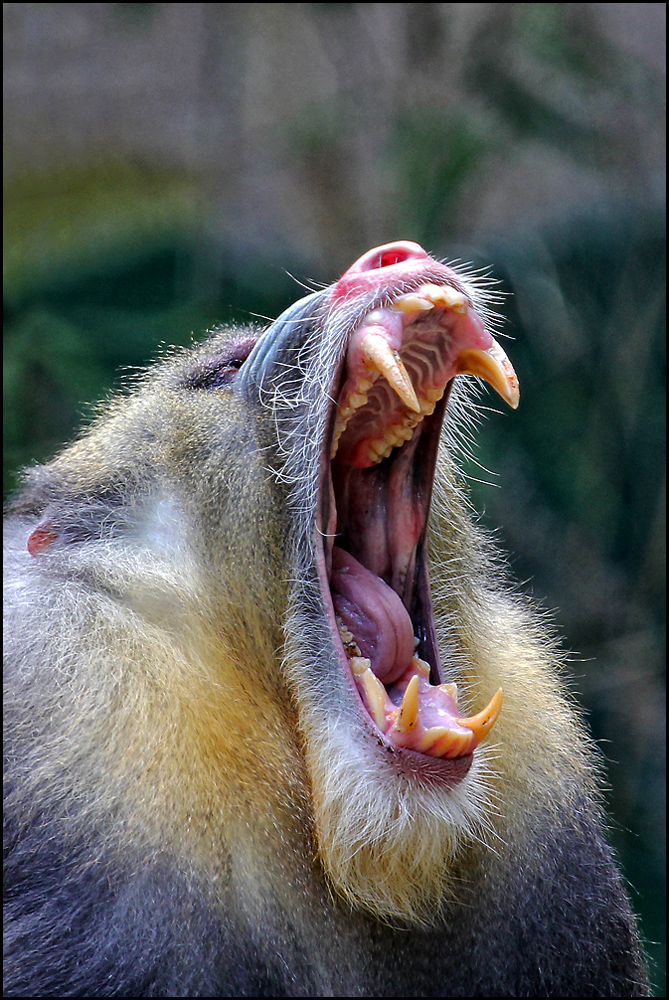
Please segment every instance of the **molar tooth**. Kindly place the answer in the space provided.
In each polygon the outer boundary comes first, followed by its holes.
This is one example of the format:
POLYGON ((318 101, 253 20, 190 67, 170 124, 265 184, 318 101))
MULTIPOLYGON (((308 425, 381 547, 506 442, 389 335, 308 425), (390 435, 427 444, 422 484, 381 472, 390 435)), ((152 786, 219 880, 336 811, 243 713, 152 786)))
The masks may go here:
POLYGON ((403 425, 397 428, 397 434, 400 439, 400 444, 410 439, 413 435, 414 430, 414 426, 405 426, 403 425))
MULTIPOLYGON (((353 658, 361 659, 361 653, 354 636, 351 632, 342 622, 337 615, 336 618, 339 634, 347 656, 350 660, 353 658)), ((365 665, 370 666, 369 662, 365 665)))
POLYGON ((338 442, 345 429, 347 423, 347 419, 343 417, 338 412, 335 422, 330 457, 331 461, 335 456, 338 449, 338 442))
POLYGON ((375 464, 377 464, 385 458, 389 456, 393 449, 393 445, 388 443, 382 439, 375 439, 367 443, 367 451, 369 459, 375 464))
POLYGON ((418 721, 418 676, 414 675, 411 679, 405 691, 400 707, 399 712, 393 727, 395 729, 407 733, 414 729, 418 721))
POLYGON ((519 401, 519 388, 518 379, 509 358, 499 343, 493 339, 493 344, 489 349, 485 350, 469 348, 462 351, 457 360, 457 373, 466 373, 475 375, 487 381, 512 408, 517 408, 519 401))
POLYGON ((386 442, 394 447, 403 444, 405 439, 401 436, 400 427, 397 425, 388 428, 384 434, 384 439, 386 442))
POLYGON ((405 415, 401 423, 402 427, 410 430, 412 435, 417 424, 422 420, 424 415, 422 412, 418 414, 407 412, 405 415))
POLYGON ((384 337, 378 334, 369 333, 362 339, 361 348, 364 360, 368 367, 382 373, 400 398, 408 408, 416 412, 420 412, 420 406, 409 375, 402 361, 398 352, 392 349, 384 337))

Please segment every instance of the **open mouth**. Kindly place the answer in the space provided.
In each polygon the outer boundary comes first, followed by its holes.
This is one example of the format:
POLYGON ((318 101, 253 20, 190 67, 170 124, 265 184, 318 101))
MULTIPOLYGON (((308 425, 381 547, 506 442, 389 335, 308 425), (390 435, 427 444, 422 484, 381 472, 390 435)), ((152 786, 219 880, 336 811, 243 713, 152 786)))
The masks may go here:
POLYGON ((485 328, 458 274, 428 256, 416 243, 394 243, 367 252, 328 293, 332 305, 373 288, 383 294, 350 333, 336 389, 327 454, 323 458, 319 526, 324 542, 324 564, 329 586, 332 625, 341 661, 359 695, 361 708, 377 738, 393 748, 448 760, 468 757, 493 726, 502 707, 502 693, 499 689, 484 708, 469 718, 460 717, 455 684, 445 682, 433 622, 425 539, 441 427, 452 382, 457 374, 470 373, 485 379, 514 409, 519 402, 518 381, 505 352, 485 328))

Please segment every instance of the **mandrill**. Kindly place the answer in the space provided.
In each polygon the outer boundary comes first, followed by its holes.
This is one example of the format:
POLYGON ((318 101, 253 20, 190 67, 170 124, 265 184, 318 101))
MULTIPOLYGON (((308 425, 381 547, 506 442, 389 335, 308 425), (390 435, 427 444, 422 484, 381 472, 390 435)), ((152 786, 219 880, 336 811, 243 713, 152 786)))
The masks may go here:
POLYGON ((113 399, 92 426, 48 465, 29 470, 6 525, 6 996, 171 997, 649 996, 631 908, 601 829, 596 757, 557 679, 557 656, 538 616, 506 583, 490 544, 476 531, 453 457, 455 440, 472 413, 465 373, 484 379, 513 407, 519 387, 508 357, 489 332, 495 321, 479 283, 434 259, 415 243, 399 241, 368 251, 332 286, 301 299, 265 330, 230 328, 151 367, 131 394, 113 399))

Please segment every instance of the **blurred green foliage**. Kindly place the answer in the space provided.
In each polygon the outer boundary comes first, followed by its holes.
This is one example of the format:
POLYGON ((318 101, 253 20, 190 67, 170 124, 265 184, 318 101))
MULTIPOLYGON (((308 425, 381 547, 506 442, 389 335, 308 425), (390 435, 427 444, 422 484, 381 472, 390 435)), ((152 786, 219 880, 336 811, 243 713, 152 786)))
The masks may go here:
POLYGON ((270 317, 292 300, 297 284, 279 267, 259 283, 256 264, 250 262, 246 273, 224 269, 217 248, 203 240, 194 186, 179 176, 132 165, 106 162, 66 171, 14 181, 6 192, 5 230, 6 240, 4 318, 4 450, 3 481, 5 494, 15 487, 17 471, 24 465, 48 459, 93 411, 94 404, 115 384, 123 383, 123 371, 148 364, 162 346, 185 343, 223 320, 250 321, 257 315, 270 317))
MULTIPOLYGON (((474 460, 467 464, 474 504, 511 556, 513 576, 550 608, 571 648, 570 685, 585 702, 590 727, 607 761, 609 808, 618 821, 610 833, 637 894, 633 901, 641 911, 659 997, 663 995, 665 959, 664 804, 666 800, 664 738, 666 618, 666 288, 666 241, 663 213, 632 211, 590 214, 569 224, 489 247, 487 256, 509 297, 503 310, 513 342, 505 344, 520 378, 522 415, 493 412, 477 436, 474 460)), ((481 402, 497 408, 487 391, 481 402)))

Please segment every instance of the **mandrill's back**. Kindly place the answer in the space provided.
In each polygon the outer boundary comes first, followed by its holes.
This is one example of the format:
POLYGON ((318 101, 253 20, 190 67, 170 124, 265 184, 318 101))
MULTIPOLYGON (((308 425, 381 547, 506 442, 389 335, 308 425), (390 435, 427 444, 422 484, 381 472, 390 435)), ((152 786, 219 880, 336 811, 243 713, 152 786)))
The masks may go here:
POLYGON ((6 693, 5 996, 649 996, 634 918, 602 830, 592 749, 557 680, 556 654, 531 608, 510 593, 488 544, 472 526, 450 445, 467 413, 467 375, 484 379, 515 408, 519 389, 511 363, 490 332, 496 322, 476 284, 405 241, 365 253, 336 284, 295 304, 265 331, 231 329, 154 366, 130 395, 114 400, 89 430, 47 466, 33 469, 12 505, 5 532, 6 693))

